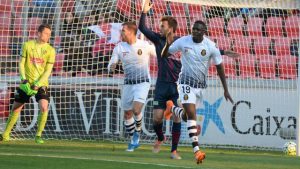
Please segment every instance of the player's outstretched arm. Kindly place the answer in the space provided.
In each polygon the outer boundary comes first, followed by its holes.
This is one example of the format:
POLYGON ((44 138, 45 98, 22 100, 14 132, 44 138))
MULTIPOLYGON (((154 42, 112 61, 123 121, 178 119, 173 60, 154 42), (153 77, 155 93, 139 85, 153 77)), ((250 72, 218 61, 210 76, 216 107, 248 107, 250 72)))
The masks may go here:
POLYGON ((159 35, 151 30, 146 26, 146 21, 145 23, 147 13, 148 13, 151 8, 152 8, 153 4, 151 4, 150 0, 146 0, 143 8, 143 11, 140 18, 139 25, 139 29, 148 39, 154 43, 155 43, 159 41, 159 35))
POLYGON ((224 55, 228 56, 234 59, 240 57, 240 54, 231 50, 224 50, 224 55))
POLYGON ((233 105, 234 103, 234 102, 230 95, 230 93, 229 93, 227 84, 223 65, 222 63, 218 65, 216 65, 216 67, 217 71, 223 87, 224 89, 224 96, 227 101, 229 100, 233 105))

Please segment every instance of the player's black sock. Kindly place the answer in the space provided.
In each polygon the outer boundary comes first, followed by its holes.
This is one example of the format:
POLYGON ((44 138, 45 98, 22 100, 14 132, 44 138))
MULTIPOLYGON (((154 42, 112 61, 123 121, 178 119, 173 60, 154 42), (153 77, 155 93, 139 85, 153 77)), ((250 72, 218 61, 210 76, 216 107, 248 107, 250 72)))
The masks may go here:
POLYGON ((125 126, 126 130, 128 133, 131 138, 134 132, 135 128, 134 118, 133 120, 133 118, 129 118, 131 119, 125 120, 125 126))
POLYGON ((176 115, 174 116, 181 118, 179 119, 184 119, 182 117, 184 110, 183 112, 183 108, 174 106, 172 106, 171 111, 176 115))
POLYGON ((194 153, 198 151, 199 149, 198 142, 197 129, 196 120, 187 120, 187 127, 190 139, 191 139, 194 153))
POLYGON ((140 132, 142 128, 142 113, 138 114, 140 115, 135 116, 135 131, 140 132))
POLYGON ((172 131, 172 143, 171 152, 175 151, 176 149, 177 151, 177 147, 179 142, 181 131, 181 124, 180 122, 178 123, 173 122, 172 131))
POLYGON ((164 140, 164 136, 162 128, 163 128, 163 123, 157 124, 154 123, 153 126, 153 128, 157 136, 157 140, 159 141, 163 141, 164 140))

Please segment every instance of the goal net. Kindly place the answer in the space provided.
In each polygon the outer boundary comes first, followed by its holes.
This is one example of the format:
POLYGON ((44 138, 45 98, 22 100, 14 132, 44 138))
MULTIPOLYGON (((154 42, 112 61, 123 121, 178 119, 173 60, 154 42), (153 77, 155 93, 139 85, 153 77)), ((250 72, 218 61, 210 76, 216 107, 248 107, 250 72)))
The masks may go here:
MULTIPOLYGON (((223 89, 214 66, 210 67, 208 75, 208 84, 203 101, 197 109, 197 123, 203 127, 199 137, 199 143, 203 145, 223 147, 280 149, 286 141, 295 141, 299 110, 298 77, 299 38, 300 13, 299 8, 299 1, 266 1, 221 0, 183 1, 175 0, 171 1, 153 0, 153 7, 147 15, 146 25, 155 32, 159 32, 159 24, 161 16, 168 15, 175 17, 178 22, 178 28, 175 35, 182 36, 192 33, 190 29, 196 20, 202 20, 207 24, 208 30, 207 36, 222 50, 231 50, 241 54, 237 59, 224 55, 223 60, 229 90, 235 102, 234 105, 226 101, 223 96, 223 89)), ((127 138, 123 123, 123 111, 121 107, 121 92, 124 78, 122 64, 118 65, 114 74, 107 74, 107 66, 114 47, 120 40, 120 31, 122 22, 133 21, 139 22, 143 4, 142 0, 52 0, 45 1, 39 0, 0 0, 0 58, 1 62, 0 89, 0 132, 3 131, 14 99, 14 92, 20 81, 18 71, 18 64, 22 43, 28 40, 36 38, 37 27, 42 23, 48 23, 52 25, 52 36, 50 42, 56 49, 56 60, 50 81, 50 94, 49 115, 43 137, 50 139, 109 140, 126 142, 127 138)), ((38 104, 33 96, 30 103, 26 105, 11 135, 12 139, 30 139, 34 137, 37 127, 38 104)), ((141 137, 143 143, 153 143, 156 138, 152 125, 154 92, 157 75, 157 61, 155 57, 151 57, 149 67, 152 80, 152 84, 143 112, 143 131, 141 137)), ((183 121, 180 144, 190 145, 185 123, 183 121)), ((164 131, 169 142, 171 137, 172 121, 166 120, 164 124, 164 131)))

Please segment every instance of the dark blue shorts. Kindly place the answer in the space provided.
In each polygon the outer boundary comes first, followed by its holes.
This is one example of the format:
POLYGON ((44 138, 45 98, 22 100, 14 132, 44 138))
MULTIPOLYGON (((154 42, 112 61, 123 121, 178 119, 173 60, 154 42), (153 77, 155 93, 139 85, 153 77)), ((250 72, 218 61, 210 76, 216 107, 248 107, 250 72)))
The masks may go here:
POLYGON ((166 103, 168 100, 172 100, 175 106, 179 106, 177 105, 177 101, 179 96, 177 88, 177 84, 176 83, 164 82, 157 81, 156 84, 155 90, 154 94, 155 94, 154 98, 154 102, 153 103, 154 109, 166 109, 166 103))

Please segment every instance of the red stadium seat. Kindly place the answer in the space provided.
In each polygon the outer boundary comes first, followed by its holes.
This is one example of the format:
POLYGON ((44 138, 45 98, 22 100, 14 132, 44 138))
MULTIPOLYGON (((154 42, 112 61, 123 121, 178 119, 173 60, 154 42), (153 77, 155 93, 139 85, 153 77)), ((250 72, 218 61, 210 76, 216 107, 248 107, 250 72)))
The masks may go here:
POLYGON ((262 34, 262 28, 263 18, 253 17, 249 17, 247 25, 247 29, 248 35, 252 37, 252 36, 256 37, 260 37, 264 36, 262 34))
POLYGON ((0 27, 0 29, 8 29, 10 27, 11 21, 11 14, 9 12, 5 12, 1 11, 0 14, 0 24, 1 22, 0 27))
POLYGON ((282 27, 283 19, 280 17, 269 17, 267 20, 266 25, 266 29, 265 29, 269 37, 282 37, 283 35, 283 25, 282 27))
POLYGON ((258 60, 260 73, 260 77, 266 79, 274 79, 275 77, 275 72, 276 58, 273 56, 267 55, 265 56, 261 56, 257 59, 260 59, 258 60))
POLYGON ((257 62, 256 57, 253 55, 244 55, 239 58, 239 65, 240 75, 238 75, 242 78, 256 78, 256 70, 255 65, 257 62))
POLYGON ((117 10, 121 12, 123 14, 127 16, 131 16, 131 1, 129 0, 117 0, 117 4, 116 7, 117 5, 117 10))
POLYGON ((16 36, 22 36, 22 18, 20 17, 14 19, 14 24, 13 35, 16 36))
POLYGON ((250 54, 251 40, 251 38, 242 36, 237 37, 231 39, 235 42, 234 43, 233 49, 236 53, 237 52, 240 54, 250 54))
MULTIPOLYGON (((135 9, 137 14, 140 14, 142 11, 142 6, 143 0, 137 0, 135 4, 135 9)), ((140 16, 138 15, 137 15, 138 17, 140 16)))
POLYGON ((14 3, 14 7, 15 13, 13 14, 20 16, 22 15, 23 3, 25 2, 22 0, 15 0, 14 3))
POLYGON ((278 57, 278 66, 280 78, 285 79, 296 79, 297 77, 297 69, 296 65, 297 61, 297 58, 293 56, 287 55, 288 56, 284 56, 278 57))
POLYGON ((9 113, 9 111, 10 97, 11 91, 9 90, 0 90, 0 116, 1 118, 6 117, 8 117, 9 113))
POLYGON ((158 69, 157 58, 153 56, 151 56, 150 59, 150 74, 153 76, 157 76, 158 69))
POLYGON ((56 72, 59 72, 63 70, 64 55, 63 53, 60 53, 56 55, 56 59, 54 65, 54 70, 52 71, 56 72))
POLYGON ((6 37, 10 36, 10 29, 8 28, 3 28, 5 29, 0 29, 0 36, 2 36, 6 37))
POLYGON ((54 39, 54 47, 56 47, 60 46, 61 41, 61 37, 60 36, 56 36, 54 39))
POLYGON ((211 64, 208 71, 208 76, 211 77, 216 77, 218 74, 216 68, 216 66, 212 64, 211 64))
POLYGON ((223 56, 223 63, 222 61, 224 68, 225 76, 228 78, 236 78, 236 72, 235 65, 236 67, 235 60, 231 58, 230 58, 227 56, 223 56))
POLYGON ((185 14, 185 7, 183 3, 172 2, 171 1, 169 5, 170 7, 172 16, 179 16, 183 17, 187 16, 185 14))
POLYGON ((198 21, 199 20, 204 22, 207 23, 206 19, 202 16, 200 15, 196 17, 190 17, 191 28, 195 22, 196 21, 198 21))
POLYGON ((96 53, 103 52, 104 48, 103 47, 106 43, 107 42, 106 38, 102 38, 96 41, 92 50, 92 53, 94 54, 92 54, 94 57, 98 54, 96 53))
POLYGON ((165 1, 157 0, 151 2, 153 2, 153 15, 156 17, 160 17, 165 15, 166 14, 167 6, 165 1))
POLYGON ((61 5, 63 13, 64 12, 68 11, 69 12, 73 12, 74 11, 75 1, 76 0, 66 0, 62 1, 62 5, 61 5))
POLYGON ((188 6, 189 12, 189 16, 192 18, 203 18, 202 10, 202 6, 201 5, 197 5, 189 4, 188 6))
POLYGON ((280 38, 276 38, 275 41, 275 51, 277 56, 282 56, 289 55, 291 54, 290 50, 291 40, 290 38, 282 37, 280 38))
POLYGON ((224 30, 223 32, 224 26, 224 20, 223 18, 215 17, 216 18, 212 18, 209 20, 208 29, 209 35, 213 37, 220 36, 224 36, 224 30))
POLYGON ((28 23, 28 31, 29 39, 31 39, 36 38, 37 34, 37 30, 40 24, 42 24, 42 19, 38 17, 31 17, 33 18, 29 18, 28 23))
POLYGON ((244 22, 243 18, 239 17, 234 17, 236 18, 231 18, 229 21, 227 29, 229 33, 230 37, 241 36, 243 36, 243 32, 244 22))
POLYGON ((227 37, 223 36, 219 36, 221 37, 213 37, 210 39, 216 39, 216 43, 219 49, 226 50, 232 49, 231 48, 231 39, 227 37))
POLYGON ((0 57, 8 57, 10 53, 9 45, 10 43, 10 37, 11 39, 10 35, 4 34, 5 35, 0 34, 0 57))
POLYGON ((299 24, 300 26, 300 17, 296 16, 290 16, 286 19, 285 23, 285 27, 286 31, 288 37, 299 37, 300 35, 299 24))
POLYGON ((177 35, 182 36, 187 35, 188 30, 186 29, 188 29, 187 25, 187 21, 186 17, 176 17, 176 18, 178 25, 176 33, 177 35))
POLYGON ((254 39, 254 50, 256 55, 269 55, 270 53, 269 51, 271 43, 271 38, 267 37, 258 37, 254 39))
POLYGON ((10 49, 7 47, 2 46, 2 44, 0 44, 0 57, 9 57, 10 55, 10 49))
POLYGON ((0 11, 3 12, 10 12, 11 10, 11 1, 7 0, 0 0, 0 11))

